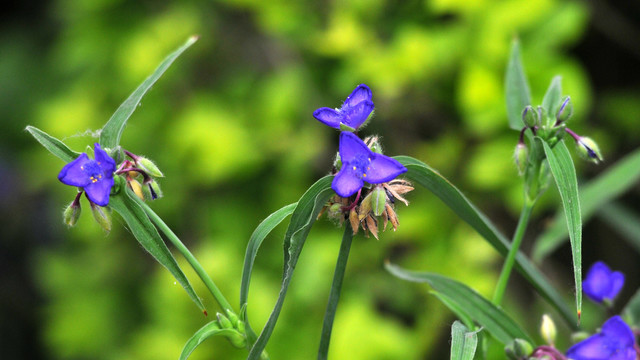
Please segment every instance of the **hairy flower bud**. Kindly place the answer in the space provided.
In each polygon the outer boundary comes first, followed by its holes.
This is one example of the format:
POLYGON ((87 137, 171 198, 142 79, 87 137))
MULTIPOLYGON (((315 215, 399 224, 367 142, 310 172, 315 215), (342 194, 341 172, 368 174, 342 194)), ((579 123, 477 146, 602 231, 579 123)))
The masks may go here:
POLYGON ((149 175, 153 177, 164 177, 163 173, 162 173, 156 165, 150 160, 144 157, 140 156, 136 161, 139 168, 146 172, 149 175))
POLYGON ((522 116, 523 121, 526 126, 528 127, 532 127, 539 126, 541 123, 541 116, 540 111, 537 111, 533 106, 529 105, 527 105, 523 111, 522 116))
POLYGON ((81 208, 79 198, 82 193, 83 192, 79 192, 74 201, 67 207, 63 213, 64 222, 67 226, 71 227, 75 226, 81 214, 81 208))
POLYGON ((517 167, 519 175, 522 176, 524 173, 527 165, 528 157, 528 149, 524 143, 519 142, 516 146, 514 153, 514 160, 517 167))
POLYGON ((581 137, 577 142, 579 154, 586 159, 597 163, 603 160, 600 150, 596 142, 591 139, 587 137, 581 137))
POLYGON ((162 191, 159 185, 155 180, 152 180, 145 184, 147 185, 142 187, 143 194, 145 199, 150 200, 155 200, 158 198, 162 197, 163 195, 162 191))
POLYGON ((376 186, 371 193, 371 206, 374 216, 380 216, 384 212, 386 203, 387 201, 387 197, 385 189, 381 186, 376 186))
POLYGON ((566 121, 572 116, 573 112, 573 105, 569 96, 566 96, 562 99, 560 107, 556 115, 557 124, 559 124, 566 121))
POLYGON ((109 208, 103 207, 96 204, 90 201, 91 208, 93 216, 96 221, 105 231, 110 232, 112 225, 111 212, 109 208))

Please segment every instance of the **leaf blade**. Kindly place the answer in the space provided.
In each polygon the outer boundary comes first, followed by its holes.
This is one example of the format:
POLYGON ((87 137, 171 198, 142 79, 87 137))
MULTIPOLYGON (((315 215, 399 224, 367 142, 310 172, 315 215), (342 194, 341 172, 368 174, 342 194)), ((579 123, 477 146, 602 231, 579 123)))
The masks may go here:
POLYGON ((76 159, 81 154, 72 150, 68 147, 60 140, 33 126, 28 126, 24 129, 27 131, 42 145, 50 152, 65 162, 68 163, 76 159))
MULTIPOLYGON (((424 163, 414 158, 406 156, 393 157, 402 163, 408 170, 406 177, 430 191, 437 196, 463 220, 467 223, 495 248, 498 252, 504 256, 508 253, 510 246, 509 242, 495 227, 488 218, 467 199, 462 192, 436 171, 424 163)), ((521 251, 516 257, 515 268, 531 283, 539 294, 549 302, 572 327, 577 328, 572 314, 562 298, 545 277, 521 251)))
POLYGON ((543 98, 542 105, 545 109, 549 118, 554 122, 555 120, 555 115, 561 102, 562 90, 561 84, 562 76, 555 76, 552 80, 543 98))
POLYGON ((469 331, 465 325, 458 321, 455 321, 452 326, 451 335, 451 360, 473 360, 478 342, 477 332, 469 331))
POLYGON ((162 265, 168 270, 181 285, 195 304, 199 307, 201 311, 205 312, 206 310, 186 276, 181 269, 159 234, 155 226, 153 225, 144 211, 135 201, 132 197, 131 190, 125 187, 119 194, 111 197, 109 202, 109 206, 118 213, 125 221, 136 239, 144 249, 148 252, 162 265))
POLYGON ((571 156, 564 142, 560 141, 552 149, 542 138, 536 137, 537 141, 541 141, 553 176, 559 192, 561 196, 569 233, 572 251, 574 276, 576 291, 576 308, 579 320, 581 314, 582 300, 582 224, 576 172, 571 156))
POLYGON ((233 335, 236 331, 229 329, 221 329, 218 324, 215 320, 208 323, 198 330, 194 334, 187 342, 183 348, 179 360, 186 360, 195 349, 203 342, 209 338, 215 336, 219 335, 224 336, 229 335, 233 335))
POLYGON ((164 73, 177 58, 194 43, 198 40, 198 36, 192 36, 179 48, 165 58, 149 77, 143 81, 125 101, 121 104, 102 129, 100 133, 100 143, 104 148, 115 149, 119 144, 122 133, 129 118, 137 108, 142 98, 147 92, 164 73))
POLYGON ((531 99, 529 87, 520 56, 520 47, 518 39, 514 38, 505 76, 505 96, 507 108, 507 114, 510 128, 517 130, 521 130, 524 126, 522 118, 522 112, 526 106, 531 104, 531 99))

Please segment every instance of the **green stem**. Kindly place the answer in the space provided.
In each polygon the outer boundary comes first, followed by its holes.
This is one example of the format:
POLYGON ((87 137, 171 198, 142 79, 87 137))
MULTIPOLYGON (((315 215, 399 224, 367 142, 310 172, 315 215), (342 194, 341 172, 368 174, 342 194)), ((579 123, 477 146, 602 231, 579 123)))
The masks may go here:
POLYGON ((493 298, 493 303, 499 306, 502 301, 513 266, 527 226, 535 201, 528 201, 525 195, 525 203, 521 212, 517 227, 513 237, 509 251, 498 280, 493 298))
POLYGON ((333 281, 323 322, 320 344, 318 352, 318 360, 326 360, 328 355, 329 344, 336 311, 340 295, 345 272, 348 258, 353 237, 353 231, 348 221, 346 225, 334 273, 333 281))
POLYGON ((209 290, 222 309, 225 310, 225 317, 227 312, 235 313, 230 304, 198 261, 169 227, 165 223, 146 203, 135 196, 133 196, 137 203, 142 207, 153 223, 164 233, 167 238, 185 258, 209 290))

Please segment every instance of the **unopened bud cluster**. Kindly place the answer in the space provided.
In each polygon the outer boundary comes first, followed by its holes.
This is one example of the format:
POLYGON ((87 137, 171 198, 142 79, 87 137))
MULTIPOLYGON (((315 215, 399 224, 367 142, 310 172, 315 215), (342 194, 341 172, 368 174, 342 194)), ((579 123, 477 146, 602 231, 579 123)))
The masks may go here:
POLYGON ((163 196, 161 189, 158 183, 155 179, 164 176, 155 163, 145 157, 134 154, 128 151, 124 151, 129 158, 122 163, 116 173, 125 175, 127 185, 141 200, 154 200, 163 196))

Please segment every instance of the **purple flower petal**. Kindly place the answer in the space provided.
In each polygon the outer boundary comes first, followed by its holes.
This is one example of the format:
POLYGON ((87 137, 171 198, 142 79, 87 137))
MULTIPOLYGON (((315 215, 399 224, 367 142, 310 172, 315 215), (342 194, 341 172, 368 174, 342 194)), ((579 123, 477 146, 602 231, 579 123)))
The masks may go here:
POLYGON ((94 203, 100 206, 107 206, 109 202, 109 197, 111 189, 114 184, 114 178, 104 178, 98 181, 93 182, 88 185, 84 187, 87 197, 94 203))
POLYGON ((58 179, 64 184, 72 186, 83 187, 91 183, 90 178, 84 170, 84 166, 91 161, 88 157, 86 153, 82 153, 78 158, 67 164, 63 167, 58 176, 58 179))
POLYGON ((340 113, 337 110, 325 107, 323 107, 314 111, 313 116, 318 120, 328 126, 339 129, 342 117, 340 113))
POLYGON ((587 296, 596 302, 601 302, 605 299, 613 300, 624 284, 624 275, 618 272, 613 273, 605 263, 598 261, 591 266, 583 283, 583 289, 586 296, 587 296))
POLYGON ((374 155, 364 142, 356 135, 350 132, 344 131, 340 133, 339 144, 339 152, 341 160, 343 164, 347 163, 356 159, 366 159, 371 157, 374 155))
POLYGON ((359 84, 353 91, 346 99, 343 105, 343 108, 349 106, 347 107, 352 107, 358 104, 363 101, 371 101, 372 97, 372 92, 368 86, 364 84, 359 84))
POLYGON ((368 182, 374 184, 383 183, 394 179, 401 174, 407 172, 407 170, 401 163, 396 160, 381 154, 375 154, 366 170, 364 179, 368 182))
POLYGON ((345 198, 349 197, 357 192, 364 185, 364 181, 358 176, 358 172, 353 167, 344 163, 342 168, 334 178, 332 184, 332 189, 341 197, 345 198))
POLYGON ((114 160, 107 154, 107 152, 102 149, 98 143, 94 143, 94 156, 95 160, 102 169, 104 174, 109 177, 112 177, 116 169, 116 164, 114 160))
POLYGON ((625 277, 623 273, 619 272, 613 272, 610 277, 611 285, 610 283, 610 288, 608 294, 605 295, 605 298, 608 299, 613 300, 618 294, 622 288, 624 284, 625 280, 625 277))
POLYGON ((577 360, 636 360, 636 353, 634 347, 635 339, 632 331, 628 325, 624 322, 620 316, 613 316, 602 325, 601 332, 590 337, 574 345, 567 351, 567 355, 570 359, 577 360))
POLYGON ((608 347, 605 337, 600 334, 596 334, 574 345, 567 350, 567 355, 570 359, 577 360, 608 360, 612 352, 608 347))
POLYGON ((629 326, 624 322, 620 316, 616 315, 607 320, 602 326, 601 330, 601 334, 610 339, 609 344, 617 349, 621 349, 627 347, 633 347, 635 340, 633 333, 629 326))
POLYGON ((352 107, 343 107, 343 117, 342 122, 347 125, 355 129, 357 128, 365 122, 373 110, 374 106, 373 102, 366 100, 359 103, 352 107))

